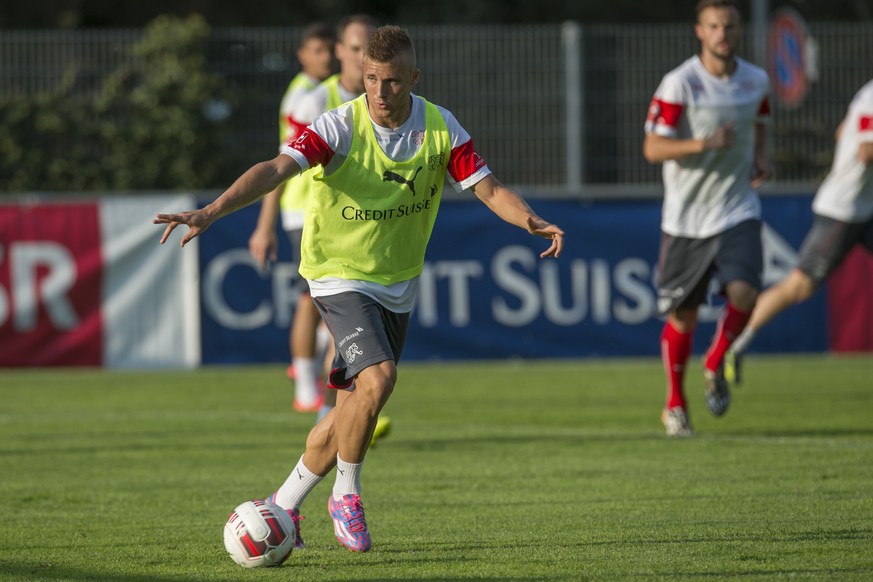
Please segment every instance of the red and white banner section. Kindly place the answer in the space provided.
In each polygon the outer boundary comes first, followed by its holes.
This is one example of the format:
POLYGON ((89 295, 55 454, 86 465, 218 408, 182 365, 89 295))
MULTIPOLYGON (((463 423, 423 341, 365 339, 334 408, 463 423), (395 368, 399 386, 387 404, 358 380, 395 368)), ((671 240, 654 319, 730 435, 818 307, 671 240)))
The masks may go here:
POLYGON ((161 230, 150 222, 155 213, 191 209, 195 203, 193 196, 122 197, 80 202, 27 202, 19 204, 0 204, 0 366, 103 366, 117 368, 190 367, 199 365, 199 309, 196 247, 183 252, 158 245, 161 230))
POLYGON ((107 323, 104 333, 103 365, 113 368, 145 368, 194 367, 200 364, 200 324, 198 251, 199 240, 195 239, 182 250, 178 245, 180 228, 170 242, 160 246, 159 239, 165 227, 152 224, 155 213, 172 213, 196 208, 196 199, 190 195, 167 196, 134 196, 107 198, 100 202, 100 217, 105 270, 102 290, 104 319, 107 323))
POLYGON ((101 311, 101 291, 103 283, 103 265, 98 207, 94 204, 69 204, 0 206, 0 366, 97 365, 102 364, 102 352, 104 324, 101 311))
POLYGON ((827 286, 827 292, 830 318, 828 328, 831 349, 838 352, 858 352, 873 351, 873 292, 873 256, 857 245, 849 254, 844 262, 831 276, 827 286))

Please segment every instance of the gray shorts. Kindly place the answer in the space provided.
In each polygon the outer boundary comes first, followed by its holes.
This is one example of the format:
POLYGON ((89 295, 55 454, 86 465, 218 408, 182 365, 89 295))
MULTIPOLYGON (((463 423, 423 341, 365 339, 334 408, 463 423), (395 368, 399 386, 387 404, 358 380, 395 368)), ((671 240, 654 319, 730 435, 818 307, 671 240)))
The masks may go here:
POLYGON ((399 363, 408 330, 410 313, 393 313, 368 296, 351 291, 334 295, 312 298, 334 339, 336 350, 328 380, 328 388, 345 389, 349 387, 356 376, 367 367, 389 360, 399 363))
POLYGON ((813 225, 802 243, 797 267, 819 285, 841 264, 855 244, 860 244, 873 254, 873 218, 864 223, 847 223, 815 214, 813 225))
POLYGON ((741 280, 760 291, 763 266, 763 255, 761 237, 761 221, 749 219, 715 236, 701 239, 674 237, 663 232, 658 267, 658 312, 662 315, 680 308, 696 307, 706 302, 708 286, 711 278, 715 277, 722 293, 729 282, 741 280))

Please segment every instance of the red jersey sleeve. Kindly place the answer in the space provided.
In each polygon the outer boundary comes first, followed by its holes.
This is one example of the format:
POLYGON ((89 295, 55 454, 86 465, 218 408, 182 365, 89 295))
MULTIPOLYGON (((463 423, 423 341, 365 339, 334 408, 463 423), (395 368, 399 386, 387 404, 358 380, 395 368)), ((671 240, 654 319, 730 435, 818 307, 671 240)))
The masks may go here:
POLYGON ((307 124, 301 123, 299 122, 289 115, 285 117, 287 124, 287 132, 285 136, 285 142, 290 144, 298 138, 307 128, 307 124))
POLYGON ((313 131, 307 128, 296 140, 289 144, 289 147, 297 151, 305 157, 312 168, 318 165, 326 166, 332 158, 334 153, 325 141, 317 134, 313 131))
POLYGON ((449 159, 447 171, 454 181, 459 183, 470 177, 479 169, 486 165, 485 160, 474 150, 472 138, 461 145, 452 149, 449 159))
POLYGON ((679 125, 680 119, 684 108, 683 104, 671 103, 655 97, 652 101, 649 107, 647 114, 646 126, 651 129, 659 125, 665 125, 673 129, 677 129, 679 125))

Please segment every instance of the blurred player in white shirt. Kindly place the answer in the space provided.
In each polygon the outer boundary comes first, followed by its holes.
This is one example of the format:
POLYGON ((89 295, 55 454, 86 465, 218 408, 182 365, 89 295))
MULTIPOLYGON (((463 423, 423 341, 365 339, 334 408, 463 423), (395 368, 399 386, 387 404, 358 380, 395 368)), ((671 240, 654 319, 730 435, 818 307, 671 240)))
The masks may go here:
MULTIPOLYGON (((280 147, 294 142, 312 121, 324 112, 358 96, 363 93, 362 54, 368 38, 379 24, 372 16, 360 14, 345 17, 337 25, 336 35, 324 25, 313 25, 304 30, 298 55, 303 70, 292 82, 282 101, 280 120, 282 139, 280 147), (341 68, 339 73, 331 76, 334 52, 341 68)), ((320 418, 335 404, 335 393, 323 391, 319 377, 323 366, 318 339, 320 325, 325 346, 330 349, 329 334, 321 324, 321 317, 307 290, 301 294, 296 305, 289 336, 292 365, 288 369, 288 376, 294 379, 295 386, 294 409, 300 412, 317 412, 320 418)), ((311 171, 289 181, 264 197, 257 225, 249 240, 250 252, 262 268, 277 257, 278 242, 275 233, 276 220, 281 217, 283 229, 290 238, 294 260, 298 261, 306 208, 310 194, 312 176, 311 171)))
POLYGON ((668 315, 661 338, 661 350, 667 377, 667 399, 661 417, 669 436, 689 436, 693 433, 683 386, 685 367, 691 352, 699 305, 706 301, 710 279, 715 278, 727 302, 711 345, 703 360, 707 407, 718 417, 726 412, 731 398, 723 371, 724 354, 747 323, 761 287, 762 258, 760 204, 756 188, 772 174, 765 153, 769 82, 765 71, 736 56, 741 31, 740 14, 733 0, 701 0, 697 5, 696 35, 700 42, 701 51, 665 75, 650 104, 645 128, 644 155, 650 163, 663 163, 664 197, 661 228, 663 233, 659 261, 659 311, 668 315))
POLYGON ((802 245, 798 264, 785 279, 768 289, 760 296, 747 327, 731 348, 731 356, 727 360, 733 365, 728 369, 736 382, 740 380, 739 362, 757 332, 778 314, 792 305, 806 301, 842 262, 854 246, 860 244, 873 254, 873 79, 860 89, 849 105, 846 116, 837 131, 837 145, 831 170, 820 186, 813 201, 814 222, 802 245))

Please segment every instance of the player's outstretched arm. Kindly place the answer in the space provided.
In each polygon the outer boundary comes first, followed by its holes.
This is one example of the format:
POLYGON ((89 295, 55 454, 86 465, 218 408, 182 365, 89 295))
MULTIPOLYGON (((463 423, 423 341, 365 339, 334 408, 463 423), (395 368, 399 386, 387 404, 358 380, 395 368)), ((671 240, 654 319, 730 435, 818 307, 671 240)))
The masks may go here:
POLYGON ((559 257, 563 249, 564 243, 564 231, 555 225, 548 222, 536 215, 527 204, 517 193, 506 187, 494 176, 490 174, 473 186, 473 190, 477 197, 493 212, 506 222, 527 230, 531 234, 552 240, 551 245, 547 250, 540 254, 540 258, 551 257, 559 257))
POLYGON ((273 190, 286 180, 300 172, 300 166, 289 155, 279 154, 276 158, 255 165, 238 178, 221 196, 201 209, 174 214, 158 214, 153 221, 154 224, 166 224, 167 226, 160 240, 161 244, 165 243, 169 236, 176 227, 183 224, 188 226, 189 230, 181 239, 180 246, 184 246, 191 240, 206 231, 213 222, 255 201, 268 192, 273 190))

